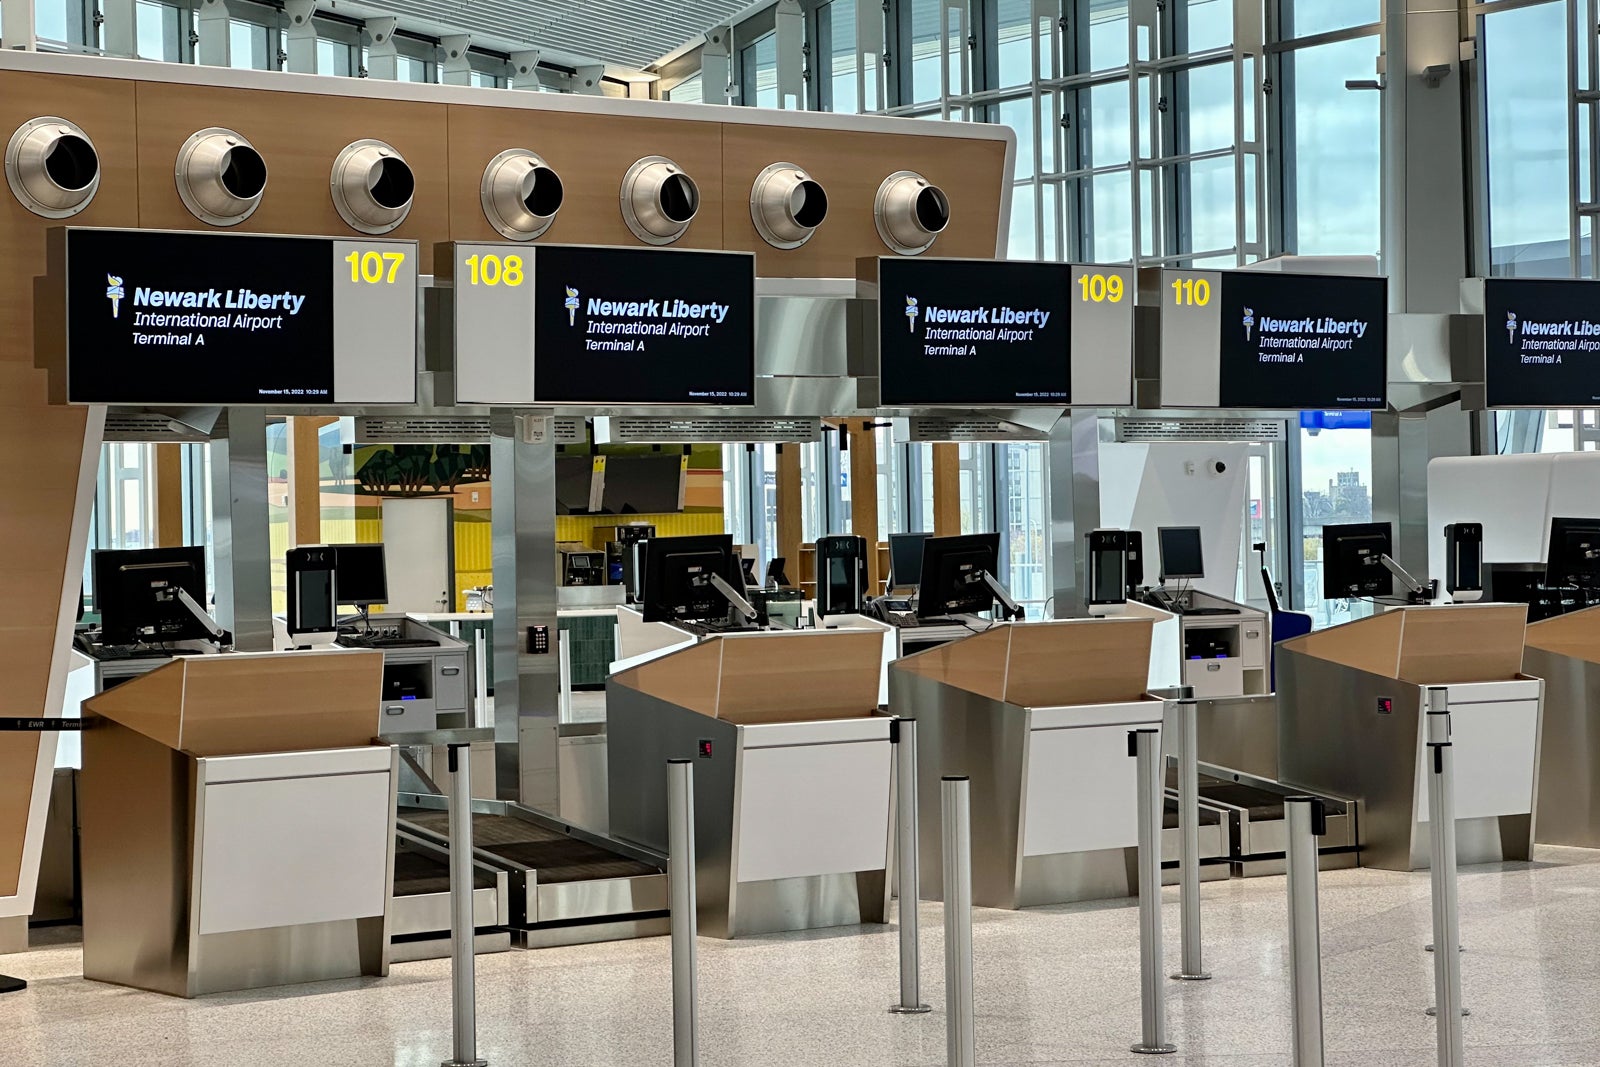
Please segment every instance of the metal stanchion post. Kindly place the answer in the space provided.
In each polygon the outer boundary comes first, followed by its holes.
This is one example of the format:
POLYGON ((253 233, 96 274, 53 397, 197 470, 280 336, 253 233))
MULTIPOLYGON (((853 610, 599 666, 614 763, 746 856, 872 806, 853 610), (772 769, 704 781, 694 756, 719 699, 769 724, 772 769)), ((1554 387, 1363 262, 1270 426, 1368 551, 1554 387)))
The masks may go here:
POLYGON ((481 728, 494 726, 493 717, 489 707, 488 686, 488 661, 486 628, 479 624, 474 626, 474 672, 475 683, 474 706, 474 725, 481 728))
POLYGON ((1318 890, 1319 861, 1317 839, 1326 832, 1326 813, 1321 799, 1305 796, 1294 796, 1285 799, 1287 888, 1289 901, 1294 1067, 1320 1067, 1324 1064, 1322 987, 1318 890))
POLYGON ((945 915, 946 1019, 947 1027, 947 1062, 952 1067, 974 1067, 975 1051, 971 914, 972 906, 969 778, 962 776, 946 776, 942 779, 941 804, 943 840, 943 880, 945 915))
POLYGON ((693 778, 693 763, 685 758, 668 762, 668 857, 674 1050, 674 1067, 693 1067, 698 1063, 696 946, 697 920, 693 778))
POLYGON ((1180 857, 1181 970, 1172 978, 1187 981, 1207 980, 1212 976, 1204 970, 1202 960, 1199 853, 1199 814, 1197 702, 1190 698, 1177 701, 1177 720, 1179 745, 1178 766, 1180 857))
POLYGON ((1163 776, 1160 772, 1160 732, 1154 728, 1129 731, 1129 755, 1137 758, 1138 878, 1140 926, 1142 1041, 1132 1046, 1132 1052, 1143 1054, 1162 1054, 1176 1052, 1176 1046, 1166 1041, 1162 975, 1161 871, 1160 838, 1163 809, 1163 776))
POLYGON ((466 743, 448 743, 447 751, 450 776, 449 821, 449 851, 452 952, 453 1057, 441 1067, 486 1067, 487 1060, 478 1058, 476 1048, 475 951, 472 803, 470 776, 470 745, 466 743))
POLYGON ((1428 710, 1426 715, 1429 782, 1429 816, 1432 852, 1430 866, 1433 912, 1434 944, 1447 950, 1433 952, 1438 1063, 1442 1067, 1460 1067, 1464 1061, 1464 1038, 1461 1019, 1463 1014, 1460 979, 1460 952, 1447 949, 1460 945, 1457 900, 1457 869, 1453 779, 1453 759, 1446 689, 1434 686, 1427 691, 1428 710))
POLYGON ((901 717, 892 724, 896 758, 896 794, 897 812, 896 857, 898 894, 900 1001, 888 1010, 896 1014, 922 1014, 930 1012, 930 1006, 921 1002, 920 990, 919 905, 920 885, 919 828, 916 735, 916 719, 901 717))

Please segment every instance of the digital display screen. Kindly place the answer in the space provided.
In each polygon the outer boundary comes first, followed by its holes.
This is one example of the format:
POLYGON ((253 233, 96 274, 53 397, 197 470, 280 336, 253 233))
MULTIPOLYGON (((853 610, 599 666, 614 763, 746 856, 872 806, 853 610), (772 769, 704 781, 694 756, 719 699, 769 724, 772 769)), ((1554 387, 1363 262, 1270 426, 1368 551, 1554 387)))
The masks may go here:
POLYGON ((462 403, 597 405, 753 406, 755 377, 755 259, 743 253, 548 245, 532 248, 510 245, 456 244, 455 269, 457 398, 462 403))
POLYGON ((1273 410, 1335 408, 1382 409, 1386 403, 1387 363, 1387 282, 1384 278, 1289 274, 1266 271, 1235 271, 1222 274, 1219 406, 1273 410))
POLYGON ((1491 408, 1557 408, 1600 405, 1600 284, 1590 281, 1515 279, 1484 279, 1485 403, 1491 408))
POLYGON ((1004 407, 1033 405, 1064 406, 1071 400, 1070 266, 1054 263, 886 258, 878 261, 879 324, 878 328, 881 401, 884 406, 956 405, 1004 407))
POLYGON ((1163 408, 1222 408, 1268 410, 1383 410, 1387 401, 1387 281, 1380 277, 1300 274, 1249 270, 1223 271, 1164 270, 1161 275, 1160 403, 1163 408))
POLYGON ((416 247, 414 242, 77 228, 67 230, 65 293, 68 401, 72 403, 301 406, 340 403, 415 403, 416 373, 416 247))

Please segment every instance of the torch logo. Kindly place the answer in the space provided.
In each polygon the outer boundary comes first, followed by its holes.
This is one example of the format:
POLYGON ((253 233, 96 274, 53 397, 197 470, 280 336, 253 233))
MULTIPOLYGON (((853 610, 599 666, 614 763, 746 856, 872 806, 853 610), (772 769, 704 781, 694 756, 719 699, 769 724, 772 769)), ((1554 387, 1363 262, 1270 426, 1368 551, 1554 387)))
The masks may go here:
POLYGON ((1514 344, 1517 325, 1517 317, 1515 311, 1507 311, 1507 317, 1506 328, 1508 335, 1508 343, 1514 344))
POLYGON ((563 307, 568 311, 569 321, 569 326, 575 325, 575 317, 580 305, 580 291, 568 285, 565 289, 566 296, 563 307))
POLYGON ((1252 335, 1252 331, 1256 321, 1254 312, 1252 308, 1246 307, 1243 310, 1242 322, 1244 329, 1245 337, 1247 341, 1251 340, 1252 335))
POLYGON ((908 295, 905 299, 906 301, 905 314, 908 324, 908 332, 914 334, 917 317, 919 313, 919 303, 916 297, 908 295))
POLYGON ((119 318, 120 302, 125 295, 125 291, 122 278, 107 274, 107 281, 106 296, 111 303, 114 318, 119 318))

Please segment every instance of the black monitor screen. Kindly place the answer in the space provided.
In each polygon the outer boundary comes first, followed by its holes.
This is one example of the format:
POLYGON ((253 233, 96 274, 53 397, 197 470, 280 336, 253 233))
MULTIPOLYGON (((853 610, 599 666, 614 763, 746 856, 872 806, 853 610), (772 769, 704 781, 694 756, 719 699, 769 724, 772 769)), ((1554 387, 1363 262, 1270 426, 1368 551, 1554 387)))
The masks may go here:
POLYGON ((210 638, 208 630, 172 593, 180 587, 199 605, 207 603, 204 547, 190 547, 135 550, 97 550, 93 558, 96 603, 102 618, 102 641, 109 646, 210 638))
POLYGON ((890 588, 914 587, 920 579, 924 545, 932 535, 927 533, 901 533, 889 535, 890 567, 890 588))
POLYGON ((932 618, 955 614, 969 614, 990 610, 994 603, 994 593, 983 579, 984 573, 994 574, 997 570, 999 533, 984 533, 958 536, 930 538, 924 546, 917 610, 918 617, 932 618))
POLYGON ((1104 543, 1095 546, 1091 552, 1091 566, 1093 575, 1089 603, 1097 605, 1122 603, 1126 601, 1125 558, 1125 549, 1117 543, 1104 543))
POLYGON ((1169 578, 1190 579, 1204 578, 1204 570, 1200 527, 1164 527, 1157 530, 1162 582, 1169 578))
POLYGON ((366 606, 386 603, 388 596, 385 553, 383 544, 348 544, 332 546, 336 553, 335 585, 339 604, 366 606))
POLYGON ((1323 527, 1323 597, 1330 600, 1364 597, 1388 596, 1393 594, 1393 576, 1382 561, 1384 556, 1392 555, 1392 529, 1389 523, 1330 524, 1323 527))
POLYGON ((742 589, 743 582, 731 535, 723 534, 650 539, 647 543, 642 613, 646 622, 717 622, 728 618, 730 605, 725 595, 711 583, 712 575, 718 575, 735 590, 742 589))
POLYGON ((1600 519, 1572 518, 1552 518, 1546 565, 1546 584, 1593 589, 1600 588, 1600 519))

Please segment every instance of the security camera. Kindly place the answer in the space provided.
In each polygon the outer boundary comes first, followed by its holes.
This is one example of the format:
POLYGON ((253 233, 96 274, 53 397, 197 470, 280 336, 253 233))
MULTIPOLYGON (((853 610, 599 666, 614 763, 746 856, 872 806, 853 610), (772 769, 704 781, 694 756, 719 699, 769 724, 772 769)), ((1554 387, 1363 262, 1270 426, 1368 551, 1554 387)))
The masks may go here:
POLYGON ((1212 468, 1214 474, 1219 476, 1225 473, 1227 469, 1227 464, 1221 460, 1213 460, 1211 464, 1212 468))
POLYGON ((28 211, 46 218, 65 218, 77 214, 87 207, 97 191, 100 174, 97 152, 86 133, 77 125, 59 117, 46 116, 30 120, 18 128, 9 140, 4 159, 5 176, 12 192, 28 211))

